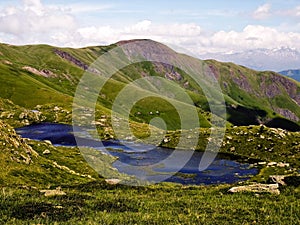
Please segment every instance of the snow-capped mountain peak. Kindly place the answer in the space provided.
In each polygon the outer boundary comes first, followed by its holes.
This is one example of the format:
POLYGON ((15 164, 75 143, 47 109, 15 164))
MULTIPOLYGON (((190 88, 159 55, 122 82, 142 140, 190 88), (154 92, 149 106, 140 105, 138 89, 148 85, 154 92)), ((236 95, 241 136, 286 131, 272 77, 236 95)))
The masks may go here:
POLYGON ((300 53, 296 48, 282 46, 282 47, 271 49, 252 49, 241 52, 237 52, 217 53, 208 53, 200 56, 201 59, 215 59, 221 61, 227 62, 231 62, 249 67, 256 70, 266 70, 279 71, 291 69, 296 68, 300 68, 300 53))

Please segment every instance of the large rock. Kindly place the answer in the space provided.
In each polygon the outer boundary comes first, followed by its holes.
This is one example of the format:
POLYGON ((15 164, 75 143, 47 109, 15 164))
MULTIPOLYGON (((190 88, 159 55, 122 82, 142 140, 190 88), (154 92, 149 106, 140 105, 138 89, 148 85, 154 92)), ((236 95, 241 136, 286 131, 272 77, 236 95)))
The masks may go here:
POLYGON ((284 186, 288 185, 289 186, 296 186, 296 187, 300 185, 300 176, 299 174, 297 175, 273 175, 269 176, 268 183, 273 183, 278 184, 284 186))
POLYGON ((111 185, 115 185, 120 183, 122 181, 119 179, 105 179, 106 183, 110 184, 111 185))
POLYGON ((257 183, 253 184, 244 186, 242 186, 233 187, 227 191, 232 193, 243 192, 250 192, 261 193, 265 193, 280 194, 280 192, 278 188, 280 186, 276 183, 277 184, 264 184, 257 183))
POLYGON ((43 151, 43 155, 46 155, 51 154, 50 150, 47 149, 43 151))
POLYGON ((53 196, 66 195, 66 193, 60 189, 62 188, 60 187, 55 188, 57 189, 51 190, 40 190, 41 193, 45 193, 44 194, 46 197, 53 196))
POLYGON ((268 183, 274 184, 278 184, 283 186, 287 185, 286 184, 284 180, 286 176, 284 175, 271 175, 270 177, 269 175, 268 183))

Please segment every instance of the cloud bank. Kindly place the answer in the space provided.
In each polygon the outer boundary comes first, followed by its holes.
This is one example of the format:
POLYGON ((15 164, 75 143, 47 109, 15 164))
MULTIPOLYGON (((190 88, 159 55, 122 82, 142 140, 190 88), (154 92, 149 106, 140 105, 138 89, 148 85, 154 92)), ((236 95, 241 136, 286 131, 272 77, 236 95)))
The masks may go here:
MULTIPOLYGON (((253 24, 246 26, 240 31, 233 30, 215 31, 214 32, 206 30, 196 23, 159 23, 149 20, 143 20, 120 27, 109 25, 82 25, 80 19, 75 15, 89 11, 96 11, 100 12, 112 6, 109 5, 100 5, 93 7, 80 7, 80 5, 45 5, 39 0, 23 0, 19 6, 6 6, 0 10, 0 41, 15 44, 28 44, 43 43, 61 46, 80 47, 91 45, 97 45, 110 44, 122 40, 138 38, 148 38, 167 43, 178 45, 187 49, 195 54, 203 54, 209 52, 223 52, 242 51, 257 48, 273 48, 288 47, 300 50, 300 32, 285 32, 273 27, 253 24)), ((284 16, 289 16, 295 18, 300 18, 300 7, 290 10, 273 12, 270 4, 265 4, 260 6, 251 13, 251 17, 257 20, 265 20, 274 14, 284 16)))

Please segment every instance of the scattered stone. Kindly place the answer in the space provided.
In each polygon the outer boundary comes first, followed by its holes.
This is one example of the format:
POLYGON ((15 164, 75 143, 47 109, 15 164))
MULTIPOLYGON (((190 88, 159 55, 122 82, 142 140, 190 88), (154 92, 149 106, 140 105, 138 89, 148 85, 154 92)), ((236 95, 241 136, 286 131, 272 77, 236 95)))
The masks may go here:
POLYGON ((25 119, 21 121, 23 122, 22 123, 25 125, 29 125, 29 123, 30 125, 29 120, 25 119))
POLYGON ((277 165, 277 166, 282 168, 285 167, 289 167, 290 166, 289 163, 287 163, 279 162, 277 165))
POLYGON ((258 165, 266 165, 268 163, 264 162, 258 162, 258 165))
POLYGON ((23 112, 19 115, 19 119, 22 119, 26 118, 26 114, 23 112))
POLYGON ((43 107, 40 105, 36 105, 35 109, 36 108, 38 110, 39 110, 43 107))
POLYGON ((283 131, 277 134, 282 138, 284 138, 286 136, 283 131))
POLYGON ((119 179, 105 179, 106 183, 110 184, 111 185, 115 185, 121 182, 121 180, 119 179))
MULTIPOLYGON (((14 64, 13 63, 7 60, 5 60, 1 61, 5 64, 10 65, 14 64)), ((1 53, 0 55, 2 55, 1 53)))
POLYGON ((44 140, 44 142, 50 145, 52 145, 52 142, 49 140, 44 140))
POLYGON ((233 187, 228 190, 228 192, 232 193, 243 192, 248 192, 261 193, 265 193, 280 194, 279 187, 280 186, 276 183, 277 184, 265 184, 255 183, 257 184, 253 184, 245 186, 241 186, 233 187))
POLYGON ((105 124, 101 122, 96 121, 92 121, 91 123, 92 125, 105 126, 105 124))
POLYGON ((43 151, 43 155, 46 155, 51 154, 50 150, 46 149, 47 150, 43 151))
POLYGON ((130 136, 128 137, 126 137, 125 140, 128 141, 133 141, 134 139, 134 137, 130 136))
POLYGON ((166 143, 170 142, 170 138, 166 137, 168 138, 164 138, 163 141, 165 143, 166 143))
POLYGON ((66 194, 65 192, 61 190, 61 187, 57 187, 55 190, 40 190, 41 193, 45 193, 43 194, 47 197, 52 196, 57 196, 66 195, 66 194))
POLYGON ((8 119, 10 119, 14 117, 14 113, 8 113, 6 117, 8 119))
POLYGON ((286 176, 284 175, 271 175, 270 177, 269 175, 268 183, 277 184, 284 186, 286 185, 285 181, 284 180, 286 176))
POLYGON ((266 165, 269 166, 276 166, 277 164, 277 162, 270 162, 266 165))

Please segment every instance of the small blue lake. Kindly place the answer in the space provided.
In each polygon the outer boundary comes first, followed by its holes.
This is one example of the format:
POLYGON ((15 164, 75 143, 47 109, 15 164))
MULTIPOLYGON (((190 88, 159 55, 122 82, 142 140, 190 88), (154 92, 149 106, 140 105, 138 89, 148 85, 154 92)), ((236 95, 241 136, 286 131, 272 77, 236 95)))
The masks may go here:
MULTIPOLYGON (((173 149, 163 148, 153 146, 130 142, 112 140, 101 142, 91 138, 83 128, 74 128, 70 125, 51 123, 43 123, 39 124, 35 124, 16 129, 17 133, 23 137, 36 140, 50 140, 53 145, 68 146, 77 146, 77 142, 84 146, 92 147, 102 152, 105 147, 105 152, 119 158, 113 165, 119 171, 130 175, 141 176, 141 171, 131 168, 139 166, 142 167, 158 163, 172 154, 173 149), (74 137, 74 133, 81 133, 82 135, 74 137)), ((249 167, 249 164, 240 160, 234 160, 225 155, 219 154, 206 170, 199 171, 198 167, 203 154, 202 152, 189 150, 192 151, 192 158, 174 175, 169 177, 164 181, 186 184, 209 184, 232 183, 249 179, 249 177, 258 173, 258 169, 249 167)), ((158 180, 163 174, 174 173, 174 164, 165 164, 153 171, 148 171, 143 174, 147 180, 158 180)), ((188 150, 177 150, 182 152, 182 154, 186 154, 188 150)), ((180 157, 178 161, 180 164, 180 157)))

